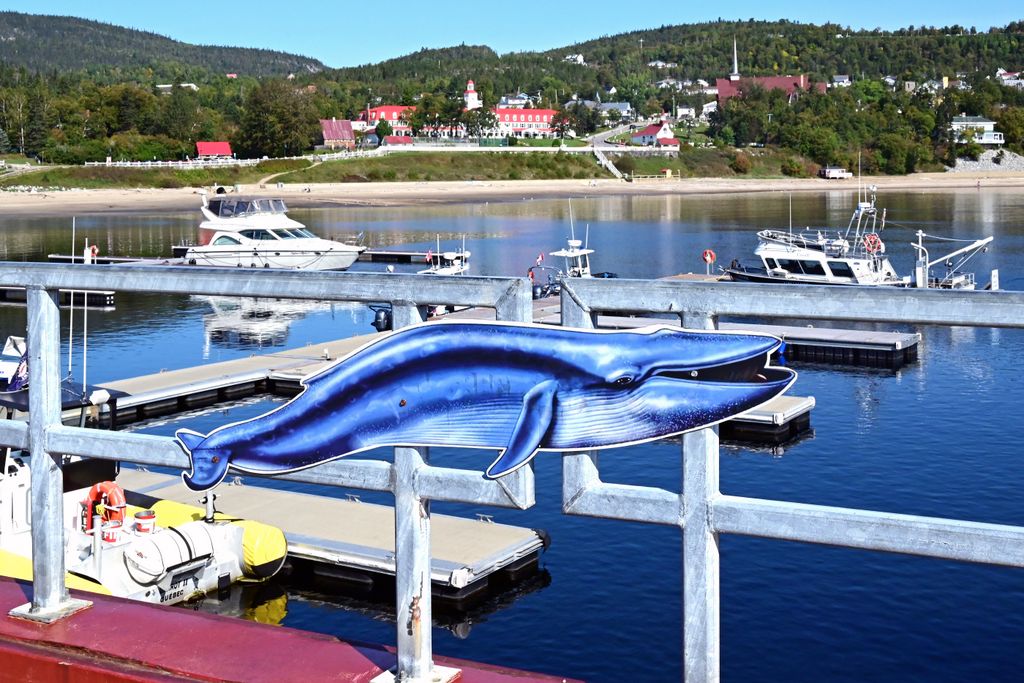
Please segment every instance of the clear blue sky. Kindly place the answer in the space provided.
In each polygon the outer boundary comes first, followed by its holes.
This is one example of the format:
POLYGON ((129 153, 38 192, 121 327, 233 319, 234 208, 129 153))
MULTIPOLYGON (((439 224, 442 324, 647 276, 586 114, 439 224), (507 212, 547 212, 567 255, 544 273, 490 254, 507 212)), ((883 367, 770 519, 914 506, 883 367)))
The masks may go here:
POLYGON ((81 1, 25 0, 18 2, 0 1, 0 10, 76 16, 154 32, 189 43, 268 48, 306 55, 335 67, 375 62, 413 52, 424 47, 445 47, 462 43, 488 45, 500 53, 555 48, 601 36, 666 25, 725 19, 787 19, 808 23, 834 22, 853 28, 960 25, 984 30, 1024 18, 1024 5, 1006 0, 975 5, 969 2, 906 0, 863 0, 839 3, 803 0, 694 2, 636 2, 617 0, 519 0, 514 2, 489 0, 372 0, 354 3, 350 0, 311 0, 233 2, 221 0, 99 0, 81 1))

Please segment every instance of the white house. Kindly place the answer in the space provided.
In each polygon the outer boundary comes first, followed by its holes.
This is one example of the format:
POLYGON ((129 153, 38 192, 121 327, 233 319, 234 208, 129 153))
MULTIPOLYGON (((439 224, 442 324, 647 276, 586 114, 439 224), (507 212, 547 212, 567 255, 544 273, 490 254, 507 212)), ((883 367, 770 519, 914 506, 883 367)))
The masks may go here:
POLYGON ((572 63, 580 65, 586 65, 583 54, 569 54, 564 57, 563 61, 568 63, 572 63))
POLYGON ((464 106, 466 110, 472 110, 481 108, 483 106, 478 94, 475 90, 475 85, 472 80, 468 80, 466 88, 464 92, 464 106))
POLYGON ((852 81, 849 75, 842 75, 838 74, 833 76, 830 86, 834 88, 841 87, 849 87, 852 85, 852 81))
POLYGON ((984 145, 1002 145, 1004 141, 1003 133, 994 131, 995 122, 986 118, 978 116, 963 115, 953 117, 950 129, 957 133, 957 142, 962 143, 966 141, 963 133, 968 130, 974 131, 973 142, 984 145))
POLYGON ((718 111, 718 104, 717 99, 706 103, 702 106, 701 115, 702 118, 706 119, 714 112, 718 111))
POLYGON ((675 135, 667 122, 663 121, 658 123, 653 124, 632 134, 631 139, 632 144, 649 145, 653 145, 660 139, 671 140, 675 141, 675 135))
POLYGON ((676 110, 676 119, 696 119, 696 111, 694 107, 683 106, 679 106, 676 110))

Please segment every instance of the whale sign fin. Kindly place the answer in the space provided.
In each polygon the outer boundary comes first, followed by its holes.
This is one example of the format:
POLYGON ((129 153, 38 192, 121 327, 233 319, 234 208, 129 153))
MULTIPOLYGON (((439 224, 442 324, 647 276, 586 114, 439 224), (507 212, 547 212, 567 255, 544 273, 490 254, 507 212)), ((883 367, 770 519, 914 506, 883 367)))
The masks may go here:
POLYGON ((176 438, 180 441, 189 455, 199 446, 206 437, 203 435, 187 429, 178 429, 175 434, 176 438))
POLYGON ((554 417, 554 406, 557 384, 556 380, 547 380, 531 388, 524 396, 523 407, 505 450, 499 456, 488 468, 485 475, 488 479, 497 479, 517 469, 531 460, 536 454, 545 435, 549 430, 554 417))

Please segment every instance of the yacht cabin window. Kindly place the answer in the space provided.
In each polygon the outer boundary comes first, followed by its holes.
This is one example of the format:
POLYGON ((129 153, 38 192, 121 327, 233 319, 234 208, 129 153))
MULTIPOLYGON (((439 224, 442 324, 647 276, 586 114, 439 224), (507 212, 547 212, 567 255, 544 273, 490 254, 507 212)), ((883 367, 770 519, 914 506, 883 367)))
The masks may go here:
POLYGON ((268 240, 266 241, 280 239, 268 230, 258 229, 241 230, 239 234, 251 240, 268 240))
POLYGON ((826 274, 824 267, 820 261, 805 260, 800 262, 803 268, 804 274, 813 275, 825 276, 826 274))
POLYGON ((829 261, 828 264, 829 268, 834 276, 841 277, 848 277, 853 278, 854 274, 849 264, 842 261, 829 261))
POLYGON ((800 265, 799 261, 787 259, 778 259, 777 263, 779 268, 781 268, 791 273, 798 274, 802 274, 803 270, 800 265))
POLYGON ((212 244, 220 246, 225 245, 230 245, 234 246, 240 244, 240 241, 233 237, 222 235, 214 240, 212 244))

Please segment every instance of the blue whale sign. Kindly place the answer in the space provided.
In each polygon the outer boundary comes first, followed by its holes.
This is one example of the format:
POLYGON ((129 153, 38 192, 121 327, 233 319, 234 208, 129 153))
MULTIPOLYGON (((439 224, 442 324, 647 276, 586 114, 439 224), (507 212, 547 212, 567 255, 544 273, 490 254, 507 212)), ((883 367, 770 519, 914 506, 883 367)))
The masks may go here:
POLYGON ((382 446, 445 446, 502 450, 483 476, 494 480, 527 464, 540 451, 579 451, 637 444, 713 425, 759 406, 786 391, 797 378, 793 370, 769 365, 771 354, 782 345, 778 338, 761 334, 691 331, 669 326, 654 326, 628 331, 583 330, 519 323, 458 321, 420 324, 381 336, 302 381, 303 391, 292 400, 261 416, 221 427, 206 435, 180 429, 175 435, 191 461, 191 471, 182 474, 187 487, 203 491, 221 482, 229 468, 242 472, 266 475, 285 473, 382 446))

